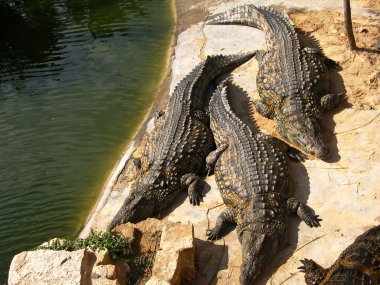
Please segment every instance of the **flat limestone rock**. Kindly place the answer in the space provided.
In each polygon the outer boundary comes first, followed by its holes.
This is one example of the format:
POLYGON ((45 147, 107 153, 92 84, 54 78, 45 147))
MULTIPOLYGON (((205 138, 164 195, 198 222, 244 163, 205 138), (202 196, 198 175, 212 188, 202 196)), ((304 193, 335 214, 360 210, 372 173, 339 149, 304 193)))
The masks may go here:
POLYGON ((117 261, 113 262, 110 260, 108 250, 94 252, 90 250, 85 249, 70 252, 66 251, 40 250, 23 252, 15 256, 12 261, 9 272, 8 285, 28 285, 32 284, 37 285, 43 284, 66 285, 74 285, 80 284, 84 285, 97 284, 125 284, 129 268, 126 263, 117 261))
MULTIPOLYGON (((81 284, 82 277, 81 268, 82 261, 91 257, 86 250, 79 250, 74 252, 43 250, 23 252, 14 257, 10 267, 8 283, 10 285, 47 284, 69 284, 67 285, 81 284)), ((90 272, 84 272, 85 276, 89 277, 90 272)))
POLYGON ((187 224, 176 223, 165 225, 163 229, 160 243, 160 247, 156 255, 152 271, 152 277, 146 284, 152 285, 155 284, 164 284, 179 285, 186 281, 190 281, 194 278, 196 273, 195 264, 195 257, 194 234, 192 224, 187 224))

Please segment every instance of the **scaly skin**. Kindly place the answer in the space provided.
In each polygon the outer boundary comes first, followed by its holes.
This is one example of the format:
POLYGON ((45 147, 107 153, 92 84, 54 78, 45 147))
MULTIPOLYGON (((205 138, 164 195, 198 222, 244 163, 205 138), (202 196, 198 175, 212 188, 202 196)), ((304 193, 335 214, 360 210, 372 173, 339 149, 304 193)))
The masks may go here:
POLYGON ((242 55, 222 56, 211 56, 192 70, 176 87, 169 101, 166 113, 161 112, 157 113, 157 123, 154 129, 144 140, 144 145, 141 158, 133 158, 134 165, 137 169, 136 181, 131 185, 131 191, 121 208, 112 221, 111 228, 123 223, 132 222, 137 222, 159 213, 168 207, 173 199, 180 193, 181 189, 187 189, 190 201, 194 205, 199 205, 202 198, 198 184, 200 180, 199 176, 204 172, 205 158, 214 148, 213 136, 209 127, 209 120, 204 108, 204 97, 208 86, 213 79, 245 62, 254 56, 254 52, 242 55))
POLYGON ((338 103, 340 94, 327 94, 328 75, 327 68, 336 65, 336 63, 324 57, 320 51, 310 48, 301 48, 297 34, 289 21, 282 15, 266 7, 256 7, 252 5, 247 5, 236 8, 211 20, 206 24, 222 24, 245 25, 263 30, 266 35, 267 51, 257 51, 256 58, 259 63, 259 70, 257 76, 257 87, 261 100, 255 101, 256 110, 265 117, 274 119, 276 123, 276 130, 284 140, 295 146, 303 152, 322 159, 330 155, 322 136, 322 109, 331 109, 338 103))
POLYGON ((290 184, 290 176, 287 159, 285 153, 284 143, 277 139, 263 134, 254 135, 247 125, 241 122, 231 110, 227 98, 226 88, 221 85, 213 96, 210 103, 210 113, 211 127, 217 147, 206 159, 208 168, 214 168, 216 181, 224 202, 228 208, 221 213, 217 220, 215 227, 207 233, 211 241, 221 237, 221 232, 228 222, 237 223, 237 230, 242 249, 243 256, 241 268, 240 284, 252 284, 263 269, 284 246, 287 241, 288 215, 295 213, 311 227, 318 227, 320 219, 314 215, 310 208, 292 197, 292 192, 290 184))
POLYGON ((380 225, 379 225, 367 231, 355 239, 354 243, 344 250, 335 263, 330 268, 326 269, 323 268, 312 260, 308 259, 301 260, 303 266, 299 267, 305 274, 305 282, 309 285, 371 285, 380 284, 380 225))

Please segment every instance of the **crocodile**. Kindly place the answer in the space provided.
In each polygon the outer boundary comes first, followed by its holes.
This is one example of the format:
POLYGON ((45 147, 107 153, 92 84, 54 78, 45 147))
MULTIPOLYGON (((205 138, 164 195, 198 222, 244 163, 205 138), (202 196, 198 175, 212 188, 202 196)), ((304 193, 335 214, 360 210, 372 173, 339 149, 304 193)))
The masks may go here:
POLYGON ((131 184, 130 193, 122 206, 111 222, 111 228, 123 223, 131 222, 135 223, 157 214, 167 208, 182 189, 188 191, 190 203, 194 205, 199 205, 202 199, 201 189, 199 184, 201 180, 199 175, 204 174, 206 157, 215 147, 213 137, 209 125, 209 118, 205 111, 204 99, 208 86, 214 79, 240 65, 252 58, 255 53, 244 53, 246 54, 208 56, 206 60, 197 65, 188 75, 183 78, 175 88, 169 100, 166 112, 158 112, 154 130, 145 137, 140 158, 132 157, 136 175, 135 181, 131 184))
POLYGON ((335 263, 330 268, 325 269, 311 259, 307 259, 301 260, 303 266, 299 267, 305 274, 305 282, 309 285, 371 285, 380 284, 380 224, 370 229, 355 239, 355 241, 347 248, 343 251, 335 263))
POLYGON ((209 240, 215 240, 221 237, 225 227, 230 223, 235 223, 239 240, 242 245, 242 261, 240 277, 240 284, 251 284, 257 277, 263 269, 285 245, 287 241, 288 216, 294 212, 310 227, 318 227, 321 221, 311 208, 292 197, 292 189, 290 183, 290 171, 285 150, 288 146, 280 140, 271 136, 259 132, 254 134, 250 128, 240 120, 230 108, 227 96, 227 87, 222 83, 218 88, 211 99, 209 108, 210 116, 210 126, 213 133, 217 149, 212 151, 207 158, 207 168, 214 169, 216 182, 224 202, 227 207, 218 217, 214 228, 206 232, 209 240))
POLYGON ((253 5, 246 5, 235 8, 208 21, 207 25, 244 25, 253 27, 264 31, 266 40, 267 50, 258 50, 255 57, 258 61, 259 67, 256 79, 256 84, 260 99, 254 102, 257 112, 268 119, 275 119, 276 131, 281 139, 292 145, 307 155, 321 159, 327 158, 330 152, 323 138, 322 132, 323 128, 322 114, 324 110, 328 110, 337 105, 342 94, 328 94, 328 68, 337 66, 336 62, 325 57, 320 50, 308 47, 301 47, 299 39, 294 28, 288 19, 281 14, 268 7, 257 7, 253 5))

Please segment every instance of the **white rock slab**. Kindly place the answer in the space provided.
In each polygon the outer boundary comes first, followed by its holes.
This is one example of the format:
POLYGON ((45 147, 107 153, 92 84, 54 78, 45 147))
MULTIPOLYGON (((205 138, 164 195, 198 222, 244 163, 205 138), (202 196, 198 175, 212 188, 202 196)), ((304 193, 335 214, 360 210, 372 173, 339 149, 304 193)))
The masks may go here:
MULTIPOLYGON (((23 252, 15 256, 12 261, 10 268, 8 282, 9 285, 46 284, 58 284, 76 285, 83 281, 81 270, 81 265, 83 260, 86 260, 88 255, 86 250, 81 250, 73 252, 45 250, 39 250, 37 251, 33 251, 23 252)), ((83 274, 88 278, 92 271, 83 274)))
POLYGON ((180 285, 192 280, 196 274, 194 237, 193 226, 190 224, 182 223, 166 224, 163 229, 160 243, 160 247, 156 255, 152 271, 152 278, 145 284, 150 285, 165 284, 180 285))

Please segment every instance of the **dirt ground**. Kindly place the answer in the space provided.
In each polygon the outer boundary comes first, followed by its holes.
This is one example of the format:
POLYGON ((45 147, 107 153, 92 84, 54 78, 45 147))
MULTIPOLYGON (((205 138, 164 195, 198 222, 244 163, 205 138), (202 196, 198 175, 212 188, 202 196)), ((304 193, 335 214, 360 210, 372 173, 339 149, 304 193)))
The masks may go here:
MULTIPOLYGON (((368 110, 380 110, 380 104, 379 86, 380 68, 380 21, 372 18, 357 16, 352 17, 354 33, 358 50, 352 51, 349 50, 346 36, 344 28, 344 20, 343 13, 330 10, 307 12, 297 11, 290 13, 290 17, 293 21, 295 26, 301 31, 301 40, 303 39, 302 32, 306 34, 306 37, 313 37, 319 44, 326 56, 339 63, 342 69, 338 74, 343 80, 340 85, 335 75, 331 78, 334 82, 331 86, 332 92, 345 92, 347 103, 355 109, 368 110)), ((380 1, 374 0, 368 1, 360 1, 364 6, 380 10, 380 1)))

